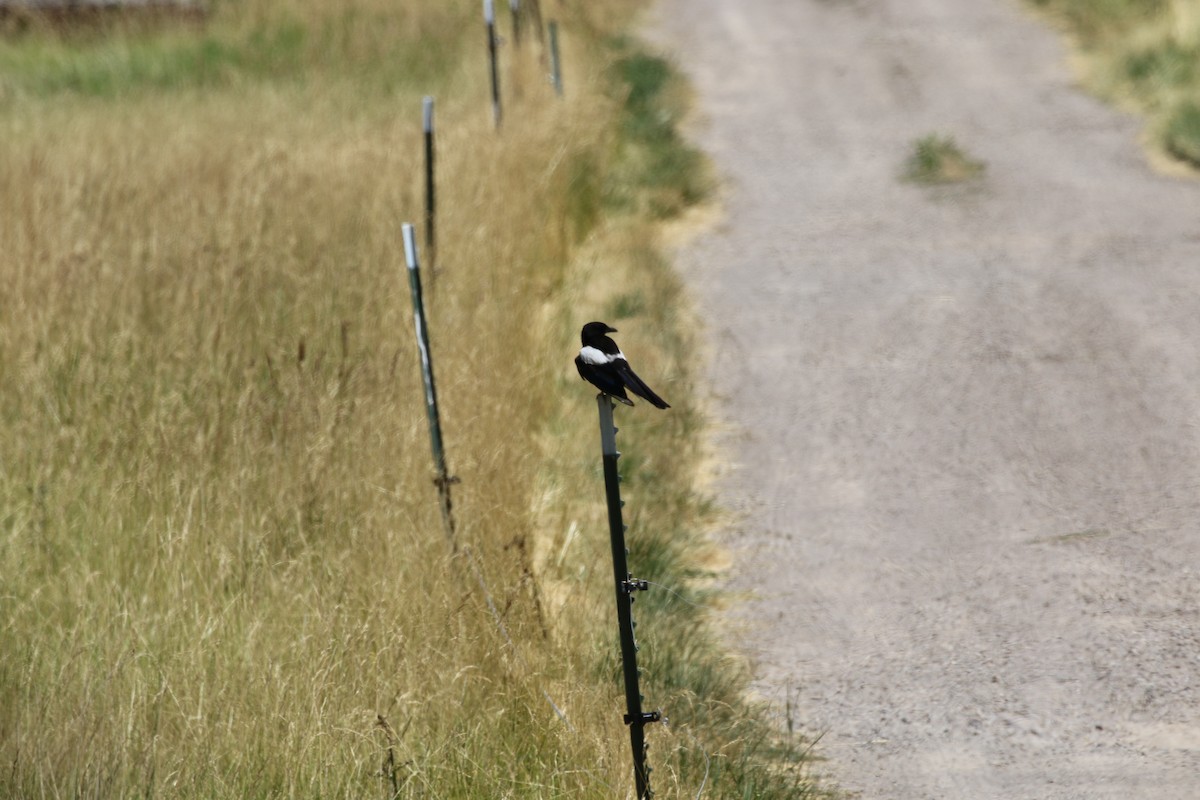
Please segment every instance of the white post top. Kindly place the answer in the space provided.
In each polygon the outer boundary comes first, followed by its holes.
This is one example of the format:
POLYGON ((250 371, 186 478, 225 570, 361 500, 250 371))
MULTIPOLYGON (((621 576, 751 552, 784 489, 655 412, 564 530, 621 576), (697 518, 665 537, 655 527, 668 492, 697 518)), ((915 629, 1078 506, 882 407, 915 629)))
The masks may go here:
POLYGON ((485 21, 489 24, 494 24, 494 0, 484 0, 483 4, 485 21))
POLYGON ((408 269, 413 270, 418 268, 418 263, 417 248, 413 225, 405 222, 402 226, 405 253, 408 269))
POLYGON ((423 100, 423 129, 425 133, 429 133, 433 131, 434 98, 430 96, 426 96, 423 100))

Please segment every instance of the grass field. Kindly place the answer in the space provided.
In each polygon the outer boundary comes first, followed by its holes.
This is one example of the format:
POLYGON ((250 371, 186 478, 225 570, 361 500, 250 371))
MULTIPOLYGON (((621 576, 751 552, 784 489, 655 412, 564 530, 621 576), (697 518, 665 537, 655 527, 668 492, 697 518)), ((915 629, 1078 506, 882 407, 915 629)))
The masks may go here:
POLYGON ((1078 45, 1086 84, 1098 93, 1148 115, 1150 135, 1157 147, 1194 169, 1200 169, 1200 0, 1030 0, 1033 6, 1043 10, 1063 25, 1078 45))
POLYGON ((655 251, 656 224, 705 196, 703 165, 674 134, 683 95, 665 64, 619 36, 635 4, 626 0, 552 7, 564 26, 566 98, 553 97, 536 42, 502 48, 506 124, 492 131, 477 2, 219 2, 207 24, 64 33, 36 29, 0 42, 0 625, 0 797, 623 797, 631 787, 592 395, 570 366, 580 324, 597 317, 621 327, 623 347, 675 408, 618 411, 634 572, 659 584, 637 604, 647 702, 672 720, 650 730, 652 780, 661 796, 809 797, 798 742, 781 741, 742 698, 743 672, 719 647, 707 620, 712 553, 702 535, 713 514, 695 488, 705 421, 691 397, 688 308, 676 280, 655 251), (439 273, 425 276, 432 335, 461 542, 481 567, 486 593, 445 546, 434 486, 398 226, 421 219, 420 105, 425 93, 438 97, 439 273))

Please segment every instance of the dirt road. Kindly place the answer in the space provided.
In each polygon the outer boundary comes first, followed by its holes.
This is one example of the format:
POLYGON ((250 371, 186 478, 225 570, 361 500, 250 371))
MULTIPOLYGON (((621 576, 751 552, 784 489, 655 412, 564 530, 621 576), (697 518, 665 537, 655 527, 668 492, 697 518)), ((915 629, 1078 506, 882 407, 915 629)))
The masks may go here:
POLYGON ((714 407, 730 427, 722 443, 735 466, 719 480, 720 496, 741 518, 726 540, 738 558, 731 588, 752 592, 738 612, 739 640, 756 659, 760 692, 782 705, 789 693, 836 782, 867 800, 1116 799, 1196 800, 1200 790, 1200 183, 1154 175, 1138 145, 1139 124, 1076 90, 1061 41, 1009 0, 660 0, 650 22, 651 38, 676 56, 698 91, 696 136, 725 178, 725 220, 678 253, 678 267, 694 289, 710 330, 714 407), (933 190, 897 180, 916 137, 945 133, 988 166, 982 180, 933 190))

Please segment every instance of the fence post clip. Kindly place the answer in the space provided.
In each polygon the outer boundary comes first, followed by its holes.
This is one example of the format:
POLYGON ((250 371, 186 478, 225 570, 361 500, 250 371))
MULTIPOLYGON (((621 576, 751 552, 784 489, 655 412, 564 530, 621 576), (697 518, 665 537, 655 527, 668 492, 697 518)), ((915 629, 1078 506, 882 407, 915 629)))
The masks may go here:
POLYGON ((461 479, 457 476, 447 475, 443 476, 439 475, 432 479, 433 484, 440 490, 445 490, 448 486, 461 483, 461 479))
POLYGON ((662 715, 660 709, 648 712, 642 712, 638 718, 634 718, 633 716, 628 714, 624 715, 624 721, 626 725, 644 725, 648 723, 661 721, 662 715))
POLYGON ((630 579, 621 581, 621 589, 627 594, 631 594, 636 591, 645 591, 649 590, 649 583, 647 580, 630 578, 630 579))

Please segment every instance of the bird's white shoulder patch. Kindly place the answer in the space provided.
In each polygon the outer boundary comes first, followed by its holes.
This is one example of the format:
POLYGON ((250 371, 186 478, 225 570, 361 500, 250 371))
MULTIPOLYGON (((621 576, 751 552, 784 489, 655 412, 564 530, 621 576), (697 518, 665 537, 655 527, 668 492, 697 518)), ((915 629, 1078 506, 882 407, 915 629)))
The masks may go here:
POLYGON ((591 365, 602 365, 610 363, 617 358, 624 358, 619 352, 615 355, 609 355, 604 353, 598 349, 590 346, 585 346, 581 349, 579 354, 584 363, 591 365))

